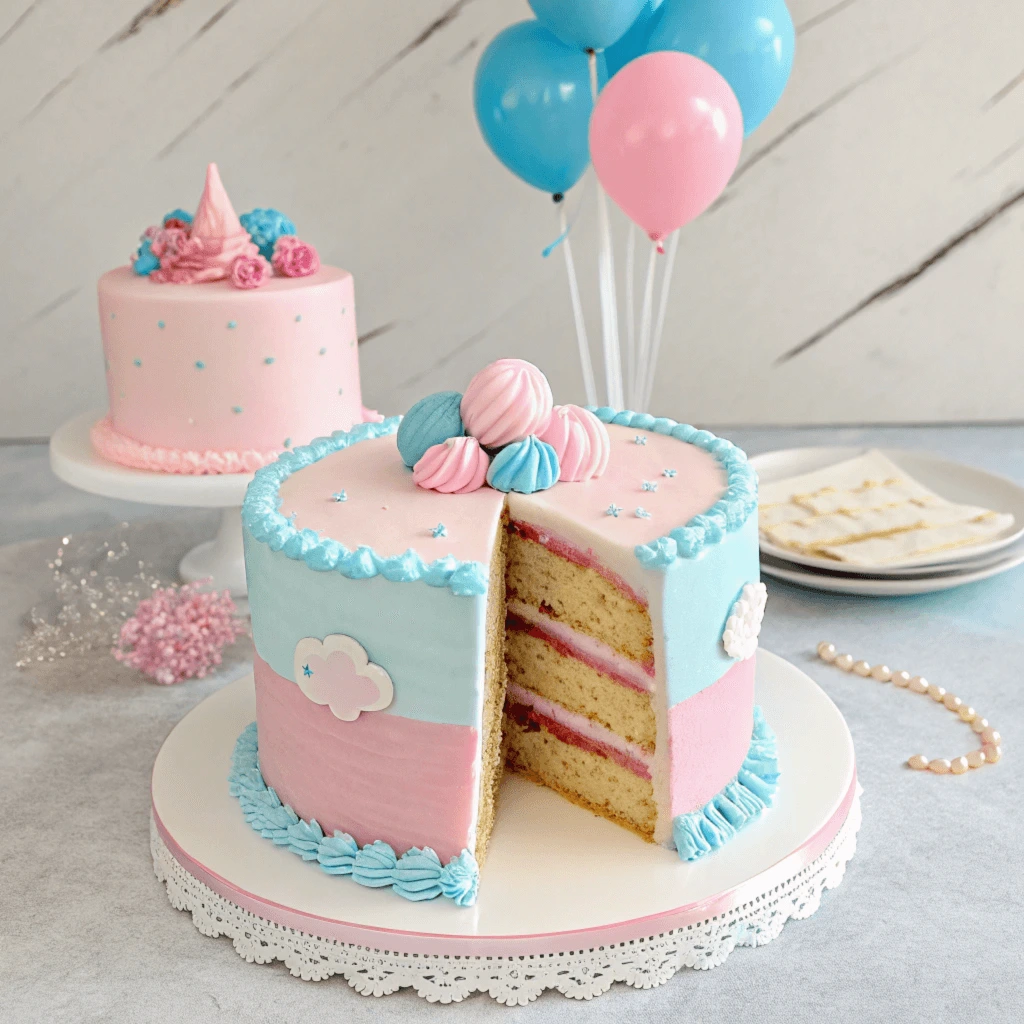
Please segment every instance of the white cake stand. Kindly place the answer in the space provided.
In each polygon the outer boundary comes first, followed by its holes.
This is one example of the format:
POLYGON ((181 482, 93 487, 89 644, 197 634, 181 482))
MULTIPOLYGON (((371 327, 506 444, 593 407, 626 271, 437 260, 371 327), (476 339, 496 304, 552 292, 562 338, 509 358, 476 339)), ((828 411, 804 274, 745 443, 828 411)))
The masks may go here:
POLYGON ((824 889, 838 886, 853 852, 861 815, 852 740, 839 710, 810 678, 776 655, 758 653, 757 698, 778 738, 781 777, 777 803, 766 814, 707 860, 684 865, 674 852, 652 845, 516 776, 506 777, 476 906, 461 909, 447 902, 410 903, 388 890, 369 889, 324 873, 249 829, 226 783, 236 736, 255 718, 252 676, 236 681, 206 699, 172 731, 156 759, 152 781, 151 845, 156 875, 165 883, 171 906, 190 912, 197 930, 208 936, 229 936, 238 954, 251 963, 283 961, 295 977, 317 981, 339 973, 362 995, 385 995, 410 986, 427 1000, 454 1003, 479 990, 506 1004, 526 1004, 551 987, 573 998, 591 999, 619 981, 638 989, 665 984, 682 966, 704 969, 721 965, 736 945, 761 946, 777 936, 790 918, 807 918, 818 909, 824 889))
POLYGON ((247 486, 253 475, 248 473, 197 475, 169 474, 129 468, 103 459, 94 451, 90 439, 90 429, 106 413, 93 411, 68 420, 52 435, 49 448, 51 468, 58 477, 73 486, 90 493, 149 504, 223 509, 215 539, 200 544, 186 554, 179 565, 179 572, 185 583, 210 578, 218 590, 228 589, 242 613, 247 612, 245 571, 243 557, 240 509, 247 486))

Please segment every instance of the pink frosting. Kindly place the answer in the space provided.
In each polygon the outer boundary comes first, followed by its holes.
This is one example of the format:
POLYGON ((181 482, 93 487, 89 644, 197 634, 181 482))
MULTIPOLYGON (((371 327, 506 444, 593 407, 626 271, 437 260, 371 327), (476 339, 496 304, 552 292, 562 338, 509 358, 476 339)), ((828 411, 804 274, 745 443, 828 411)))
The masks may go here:
POLYGON ((555 406, 547 425, 538 437, 553 447, 558 457, 560 469, 559 480, 570 482, 582 482, 602 475, 607 468, 611 447, 608 432, 605 426, 592 412, 575 405, 555 406))
POLYGON ((281 236, 276 241, 273 256, 273 267, 279 274, 289 277, 306 277, 318 271, 321 263, 316 249, 311 245, 303 242, 294 236, 281 236))
POLYGON ((488 456, 475 437, 458 437, 430 447, 416 464, 413 471, 413 480, 419 487, 449 494, 462 494, 477 490, 484 484, 489 464, 488 456))
MULTIPOLYGON (((234 263, 240 257, 254 257, 259 251, 241 225, 221 181, 216 164, 208 165, 204 190, 188 238, 175 238, 176 244, 173 249, 169 245, 160 257, 161 267, 148 276, 150 280, 162 283, 197 283, 226 279, 230 274, 234 263)), ((164 234, 181 231, 177 228, 165 229, 164 234)))
POLYGON ((256 288, 262 285, 272 272, 271 266, 260 254, 253 256, 239 256, 232 265, 230 278, 233 285, 241 289, 249 289, 256 288))
POLYGON ((144 444, 117 432, 112 425, 111 418, 106 416, 91 427, 90 438, 94 449, 104 459, 132 468, 172 474, 199 475, 252 472, 276 459, 279 450, 261 452, 253 450, 243 451, 193 451, 151 446, 144 444))
POLYGON ((500 447, 544 430, 552 411, 553 401, 550 387, 544 374, 531 363, 516 359, 502 359, 488 365, 473 377, 462 398, 460 410, 467 433, 475 437, 486 447, 500 447))

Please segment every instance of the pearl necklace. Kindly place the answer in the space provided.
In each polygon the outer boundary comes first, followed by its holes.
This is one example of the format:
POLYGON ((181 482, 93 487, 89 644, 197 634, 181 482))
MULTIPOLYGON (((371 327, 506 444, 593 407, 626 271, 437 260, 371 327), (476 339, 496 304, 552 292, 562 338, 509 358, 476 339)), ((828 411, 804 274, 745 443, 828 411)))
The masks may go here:
POLYGON ((896 686, 921 694, 926 694, 955 714, 981 738, 982 747, 952 760, 943 758, 929 759, 923 754, 915 755, 907 760, 908 767, 917 770, 928 770, 936 774, 964 774, 969 770, 999 761, 1002 755, 1001 736, 973 707, 965 705, 960 698, 920 676, 911 676, 905 671, 893 671, 883 664, 873 666, 863 660, 855 661, 851 654, 838 653, 834 644, 823 640, 817 647, 817 655, 823 661, 862 677, 870 677, 880 682, 891 682, 896 686))

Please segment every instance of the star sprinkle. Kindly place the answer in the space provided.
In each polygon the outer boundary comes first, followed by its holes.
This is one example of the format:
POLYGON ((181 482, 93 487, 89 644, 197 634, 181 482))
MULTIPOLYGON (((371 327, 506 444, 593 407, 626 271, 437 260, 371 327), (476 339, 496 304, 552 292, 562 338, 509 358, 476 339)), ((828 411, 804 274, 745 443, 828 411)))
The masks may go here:
POLYGON ((303 673, 306 678, 310 677, 314 674, 308 663, 303 666, 303 673))
POLYGON ((658 484, 656 482, 646 481, 642 481, 642 491, 649 492, 656 492, 658 488, 658 484))
POLYGON ((673 469, 664 469, 663 472, 663 476, 669 478, 674 478, 677 474, 677 470, 673 469))
POLYGON ((443 523, 439 522, 436 527, 435 526, 432 531, 432 536, 434 539, 447 537, 447 528, 443 523))
POLYGON ((618 517, 621 511, 623 511, 622 507, 615 505, 617 504, 611 503, 606 510, 605 514, 609 516, 618 517))
POLYGON ((332 494, 332 499, 336 502, 343 502, 347 501, 347 494, 345 490, 341 490, 332 494))
POLYGON ((637 445, 646 445, 647 441, 647 437, 644 435, 637 434, 634 439, 634 443, 637 445))
POLYGON ((651 513, 642 507, 637 507, 634 514, 636 518, 641 518, 643 519, 651 517, 651 513))

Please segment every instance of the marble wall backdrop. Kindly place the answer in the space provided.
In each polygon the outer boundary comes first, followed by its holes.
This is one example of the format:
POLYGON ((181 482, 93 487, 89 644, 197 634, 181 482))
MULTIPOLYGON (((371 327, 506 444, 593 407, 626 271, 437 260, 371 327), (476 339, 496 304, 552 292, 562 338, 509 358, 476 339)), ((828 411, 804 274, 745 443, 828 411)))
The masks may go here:
MULTIPOLYGON (((464 385, 476 367, 504 353, 540 362, 562 401, 583 399, 563 264, 539 254, 557 233, 550 199, 513 179, 487 152, 474 124, 469 93, 479 51, 502 26, 529 14, 524 0, 153 0, 1 0, 0 25, 0 437, 45 435, 70 414, 105 402, 93 285, 101 271, 124 262, 140 230, 174 205, 194 206, 207 160, 216 160, 239 210, 271 204, 288 212, 326 260, 352 269, 356 277, 365 397, 381 410, 399 411, 427 390, 464 385)), ((799 32, 795 72, 781 105, 746 145, 738 172, 721 202, 684 232, 653 410, 704 423, 908 421, 1024 418, 1024 9, 1019 0, 789 0, 799 32)), ((594 341, 598 338, 593 190, 573 237, 594 341)), ((621 270, 625 233, 618 220, 616 253, 621 270)))

